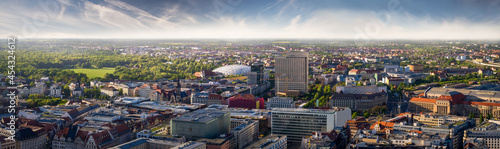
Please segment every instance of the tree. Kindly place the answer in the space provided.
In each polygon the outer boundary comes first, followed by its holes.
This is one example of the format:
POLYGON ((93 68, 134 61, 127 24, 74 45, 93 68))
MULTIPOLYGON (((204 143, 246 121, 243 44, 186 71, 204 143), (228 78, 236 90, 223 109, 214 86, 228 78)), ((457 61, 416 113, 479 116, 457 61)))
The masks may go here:
POLYGON ((115 79, 114 75, 112 74, 106 73, 104 79, 109 80, 111 80, 115 79))
POLYGON ((352 119, 355 119, 357 117, 358 113, 359 112, 354 112, 352 115, 352 119))
POLYGON ((471 119, 475 118, 475 116, 473 112, 470 112, 469 117, 469 119, 471 119))
POLYGON ((324 91, 324 94, 329 95, 331 95, 331 89, 330 85, 326 85, 328 86, 325 86, 323 93, 324 91))
POLYGON ((382 108, 380 110, 382 114, 385 114, 387 110, 386 107, 387 106, 382 106, 382 108))
POLYGON ((317 91, 313 99, 313 100, 321 98, 320 97, 320 93, 318 92, 317 91))
POLYGON ((482 114, 481 113, 479 120, 480 125, 484 120, 484 118, 482 114))
POLYGON ((94 87, 93 92, 94 98, 97 96, 101 95, 101 92, 99 87, 94 87))
POLYGON ((317 93, 322 93, 323 89, 323 85, 321 85, 321 86, 317 88, 317 93))
POLYGON ((45 82, 45 86, 48 87, 52 86, 51 85, 51 82, 45 82))
POLYGON ((32 81, 29 85, 29 86, 34 87, 35 85, 34 81, 33 83, 32 81))
POLYGON ((124 89, 120 88, 118 94, 118 96, 123 96, 123 90, 124 89))
POLYGON ((487 118, 488 119, 492 119, 493 117, 494 116, 490 113, 488 113, 487 118))
POLYGON ((63 89, 63 93, 65 97, 69 97, 70 95, 71 90, 70 89, 68 85, 64 85, 63 89))
POLYGON ((369 112, 365 112, 363 115, 365 118, 369 118, 371 116, 369 112))

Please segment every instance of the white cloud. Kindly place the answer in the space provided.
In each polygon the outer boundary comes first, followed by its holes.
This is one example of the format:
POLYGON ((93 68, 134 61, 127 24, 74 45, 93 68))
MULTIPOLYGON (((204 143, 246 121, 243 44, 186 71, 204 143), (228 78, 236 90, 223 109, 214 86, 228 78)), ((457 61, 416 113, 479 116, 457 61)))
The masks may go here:
POLYGON ((294 31, 296 30, 298 21, 300 21, 301 17, 301 15, 297 15, 296 17, 290 20, 290 25, 285 28, 285 30, 290 31, 294 31))
MULTIPOLYGON (((336 38, 353 39, 359 34, 355 31, 356 27, 365 34, 368 39, 500 39, 500 26, 497 25, 500 18, 489 21, 476 22, 463 18, 450 18, 442 20, 437 20, 430 15, 422 16, 415 16, 407 12, 403 12, 399 14, 391 14, 391 21, 381 23, 374 18, 369 11, 339 10, 316 10, 310 13, 287 14, 291 18, 283 17, 291 8, 299 7, 293 2, 279 1, 270 5, 255 15, 227 13, 222 16, 200 15, 185 10, 178 4, 170 4, 166 6, 164 12, 153 15, 149 12, 123 2, 115 0, 107 0, 103 3, 98 4, 87 1, 81 3, 64 0, 58 0, 62 6, 56 18, 49 18, 48 24, 43 27, 37 27, 38 31, 35 37, 60 38, 197 38, 336 38), (283 16, 282 20, 276 20, 272 15, 265 18, 259 16, 273 9, 279 10, 276 15, 283 16), (369 32, 375 28, 379 32, 369 32)), ((19 6, 19 13, 6 13, 13 9, 0 9, 2 20, 0 20, 0 35, 6 36, 10 34, 20 34, 23 24, 20 18, 31 18, 38 9, 19 6)), ((8 4, 16 7, 16 3, 8 3, 8 4)))

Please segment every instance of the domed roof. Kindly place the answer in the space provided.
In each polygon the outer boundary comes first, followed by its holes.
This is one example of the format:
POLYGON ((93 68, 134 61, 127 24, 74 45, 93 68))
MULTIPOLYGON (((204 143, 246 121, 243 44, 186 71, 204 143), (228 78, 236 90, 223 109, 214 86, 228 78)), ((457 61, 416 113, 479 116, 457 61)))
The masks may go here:
POLYGON ((242 65, 227 65, 225 66, 224 66, 214 69, 213 72, 220 73, 226 76, 229 75, 237 75, 244 74, 250 72, 251 68, 250 66, 242 65))

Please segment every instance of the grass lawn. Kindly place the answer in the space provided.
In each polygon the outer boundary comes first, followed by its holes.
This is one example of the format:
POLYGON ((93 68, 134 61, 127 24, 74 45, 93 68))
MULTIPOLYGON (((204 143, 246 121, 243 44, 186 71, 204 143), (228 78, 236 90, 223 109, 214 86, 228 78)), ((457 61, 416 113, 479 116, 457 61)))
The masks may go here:
POLYGON ((84 73, 86 74, 88 78, 103 77, 104 77, 105 74, 108 73, 112 74, 114 72, 115 68, 111 68, 105 67, 106 68, 96 69, 89 69, 85 68, 79 69, 68 69, 75 71, 77 73, 84 73))
POLYGON ((232 77, 226 79, 237 80, 242 80, 247 79, 247 76, 241 76, 237 77, 232 77))

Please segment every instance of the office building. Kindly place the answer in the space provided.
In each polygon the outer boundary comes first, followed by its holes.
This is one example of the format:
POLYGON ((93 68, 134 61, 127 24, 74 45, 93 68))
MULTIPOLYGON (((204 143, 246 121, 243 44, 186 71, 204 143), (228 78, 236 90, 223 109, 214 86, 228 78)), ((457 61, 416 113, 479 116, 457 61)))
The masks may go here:
POLYGON ((275 61, 276 79, 280 80, 275 81, 278 92, 285 93, 289 91, 299 91, 302 93, 308 93, 308 74, 309 76, 308 69, 308 52, 287 52, 284 57, 276 57, 275 61))
POLYGON ((274 109, 271 113, 271 134, 286 135, 289 142, 300 142, 302 138, 309 135, 313 132, 317 131, 322 132, 328 132, 332 131, 336 127, 341 127, 345 126, 346 122, 351 119, 351 110, 348 108, 338 108, 334 107, 334 109, 323 110, 321 109, 284 109, 286 108, 278 109, 274 109))
POLYGON ((331 107, 348 107, 355 110, 363 110, 370 109, 376 105, 382 105, 387 102, 388 97, 386 92, 387 88, 386 86, 379 86, 375 85, 369 86, 356 86, 349 85, 345 86, 337 86, 336 88, 337 94, 332 95, 330 102, 331 107))
POLYGON ((197 110, 187 114, 175 118, 171 120, 171 134, 174 135, 185 136, 189 140, 203 138, 210 138, 215 137, 221 134, 229 132, 230 126, 230 112, 226 112, 218 110, 208 109, 200 109, 202 110, 197 110))
POLYGON ((424 65, 418 64, 412 64, 408 65, 410 71, 413 72, 422 72, 424 68, 424 65))
POLYGON ((281 135, 271 134, 253 143, 244 149, 286 149, 287 147, 287 136, 285 135, 281 135))
POLYGON ((480 125, 475 128, 468 130, 465 131, 464 141, 471 140, 477 140, 483 144, 486 147, 490 149, 500 149, 500 126, 495 123, 491 122, 487 122, 481 125, 480 125))
POLYGON ((208 106, 211 105, 215 104, 220 105, 226 105, 227 103, 224 99, 223 97, 218 94, 210 93, 192 93, 191 96, 191 104, 195 103, 204 104, 208 106))
POLYGON ((255 96, 251 94, 238 94, 230 98, 228 103, 229 107, 239 108, 258 109, 264 109, 265 107, 265 102, 263 98, 255 98, 255 96))
POLYGON ((241 149, 242 148, 253 142, 256 138, 257 139, 259 131, 258 128, 258 121, 254 121, 250 120, 249 123, 245 124, 242 124, 236 127, 231 129, 230 132, 235 138, 237 148, 241 149))
POLYGON ((387 92, 387 86, 378 86, 374 85, 370 86, 353 86, 348 85, 344 86, 336 86, 336 92, 339 93, 341 92, 345 94, 365 94, 378 93, 384 91, 382 92, 387 92))
POLYGON ((266 106, 268 109, 275 108, 295 108, 295 101, 290 97, 272 97, 270 98, 269 98, 267 103, 266 106))
POLYGON ((266 75, 269 76, 269 74, 264 72, 264 67, 262 63, 255 63, 251 66, 251 70, 248 74, 247 72, 248 79, 247 77, 247 84, 253 85, 257 85, 261 84, 269 78, 266 78, 266 75))
POLYGON ((193 141, 182 143, 163 140, 151 139, 143 138, 139 138, 110 148, 111 149, 163 149, 206 149, 206 144, 202 142, 191 142, 193 141))
POLYGON ((204 138, 197 140, 197 142, 201 142, 206 144, 206 149, 235 149, 236 147, 236 142, 235 137, 231 134, 221 134, 221 135, 217 137, 212 139, 204 138))

